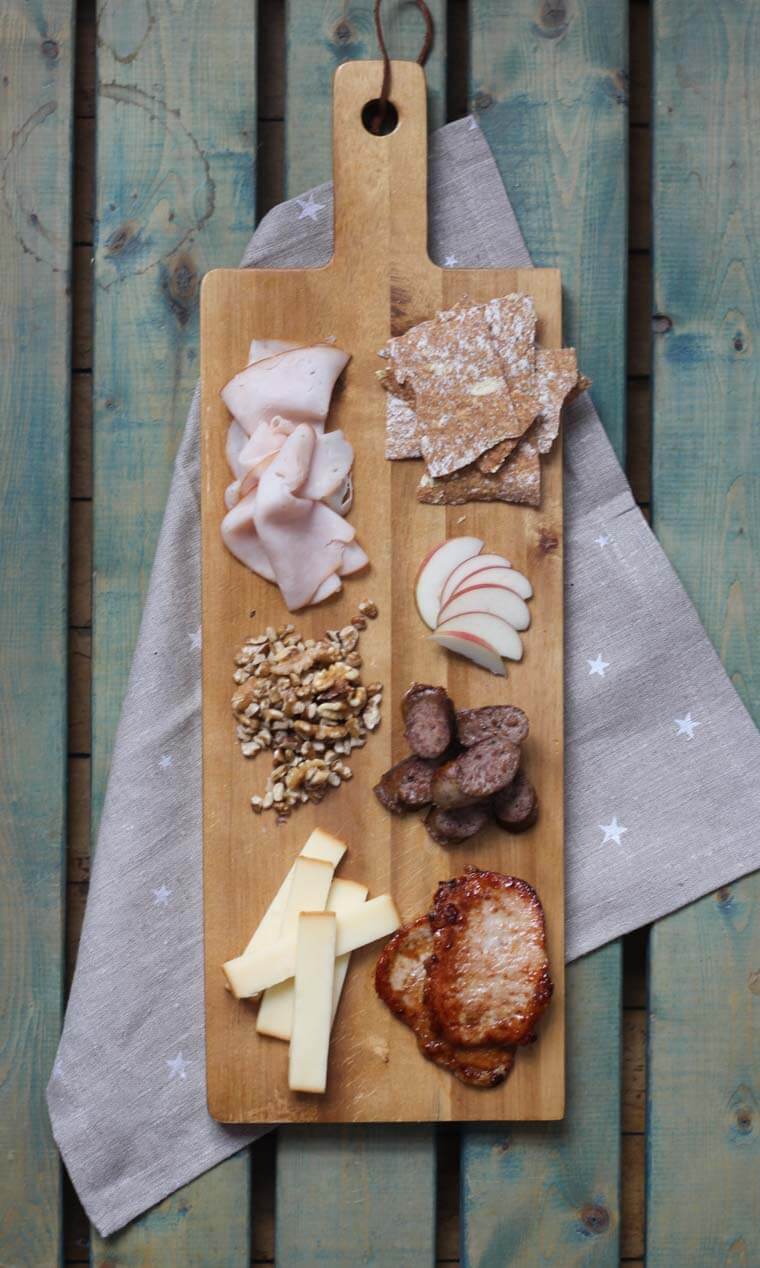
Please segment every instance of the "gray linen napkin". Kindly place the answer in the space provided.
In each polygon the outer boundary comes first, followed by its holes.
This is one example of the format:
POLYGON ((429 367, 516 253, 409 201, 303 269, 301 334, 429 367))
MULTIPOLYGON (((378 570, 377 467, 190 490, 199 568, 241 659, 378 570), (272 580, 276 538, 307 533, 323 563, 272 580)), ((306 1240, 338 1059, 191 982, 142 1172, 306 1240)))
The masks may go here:
MULTIPOLYGON (((113 759, 76 972, 48 1099, 54 1134, 81 1200, 100 1233, 109 1234, 261 1133, 218 1125, 207 1115, 204 1082, 200 796, 199 439, 197 394, 179 452, 113 759)), ((669 564, 638 509, 588 396, 578 400, 566 424, 567 780, 567 954, 569 960, 654 920, 758 866, 760 739, 669 564)), ((474 120, 463 120, 433 135, 430 162, 431 256, 470 268, 531 263, 490 151, 474 120)), ((332 187, 325 185, 272 211, 258 227, 244 259, 247 266, 313 266, 327 261, 331 250, 332 187)))

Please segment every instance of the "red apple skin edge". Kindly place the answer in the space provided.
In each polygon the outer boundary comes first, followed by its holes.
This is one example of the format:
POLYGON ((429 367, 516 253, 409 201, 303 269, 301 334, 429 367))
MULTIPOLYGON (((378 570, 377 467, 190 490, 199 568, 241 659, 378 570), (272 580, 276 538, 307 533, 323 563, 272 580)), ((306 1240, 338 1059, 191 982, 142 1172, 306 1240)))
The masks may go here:
MULTIPOLYGON (((506 670, 503 660, 493 648, 483 640, 474 635, 458 632, 460 633, 444 635, 448 638, 454 638, 462 642, 467 642, 480 647, 488 658, 494 658, 494 666, 484 665, 480 666, 489 669, 494 675, 506 677, 506 670), (497 661, 498 667, 494 667, 497 661)), ((474 659, 460 652, 455 648, 448 648, 435 633, 429 636, 431 641, 436 641, 438 645, 457 654, 464 655, 468 659, 474 659)), ((481 663, 476 661, 473 663, 481 663)))

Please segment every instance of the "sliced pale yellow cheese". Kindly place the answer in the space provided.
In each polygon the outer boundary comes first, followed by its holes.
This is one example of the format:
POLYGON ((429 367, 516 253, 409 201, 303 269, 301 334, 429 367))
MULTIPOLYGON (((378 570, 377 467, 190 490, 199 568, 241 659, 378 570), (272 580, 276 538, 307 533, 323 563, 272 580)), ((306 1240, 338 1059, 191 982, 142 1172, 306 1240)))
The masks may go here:
POLYGON ((312 832, 301 852, 301 857, 312 858, 333 863, 333 867, 337 867, 347 850, 347 846, 337 838, 320 828, 316 828, 312 832))
MULTIPOLYGON (((366 886, 346 879, 339 878, 333 880, 327 902, 327 910, 333 912, 339 917, 353 908, 361 906, 367 898, 368 890, 366 886)), ((334 1021, 347 973, 350 960, 350 952, 336 957, 333 990, 332 1021, 334 1021)))
MULTIPOLYGON (((238 957, 225 963, 222 968, 233 992, 238 998, 248 998, 294 976, 295 972, 296 946, 294 938, 284 937, 272 945, 238 957)), ((341 956, 393 933, 400 925, 397 909, 390 895, 381 895, 336 917, 337 925, 336 956, 341 956)))
MULTIPOLYGON (((276 941, 280 934, 281 924, 293 875, 295 863, 286 876, 260 923, 248 942, 243 955, 276 941)), ((318 828, 313 830, 298 857, 317 859, 337 866, 346 852, 347 846, 337 838, 318 828)))
MULTIPOLYGON (((297 858, 293 867, 293 875, 278 933, 280 937, 296 935, 300 913, 304 911, 317 912, 325 910, 333 881, 334 864, 330 862, 302 855, 297 858)), ((275 1037, 288 1038, 292 1023, 293 996, 291 983, 284 982, 266 991, 261 1001, 257 1018, 257 1032, 275 1037)))
POLYGON ((290 1045, 288 1082, 290 1090, 311 1093, 325 1093, 331 1026, 336 943, 337 918, 334 912, 306 912, 299 915, 295 949, 295 969, 293 1031, 290 1045))
MULTIPOLYGON (((292 1034, 294 998, 293 980, 289 979, 267 990, 263 996, 257 1019, 257 1032, 287 1041, 292 1034)), ((365 902, 368 892, 367 887, 346 879, 339 878, 332 881, 325 909, 338 915, 365 902)), ((345 954, 336 960, 334 978, 332 1019, 334 1019, 344 984, 351 954, 345 954)), ((296 929, 297 913, 293 919, 292 928, 296 929)), ((316 910, 320 909, 308 907, 303 909, 316 910)), ((283 935, 288 931, 283 927, 283 935)))

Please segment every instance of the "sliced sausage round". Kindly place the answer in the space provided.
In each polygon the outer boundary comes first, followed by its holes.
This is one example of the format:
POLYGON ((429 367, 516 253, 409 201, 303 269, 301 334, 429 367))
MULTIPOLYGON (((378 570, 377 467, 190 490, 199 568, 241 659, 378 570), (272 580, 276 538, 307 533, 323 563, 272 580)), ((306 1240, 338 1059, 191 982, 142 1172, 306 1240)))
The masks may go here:
POLYGON ((402 814, 409 810, 417 809, 430 803, 432 794, 432 780, 437 764, 412 754, 395 765, 383 774, 374 791, 381 804, 392 813, 402 814))
POLYGON ((518 771, 520 760, 520 747, 506 739, 490 738, 479 742, 439 768, 432 777, 432 801, 444 810, 469 805, 489 797, 510 783, 518 771))
POLYGON ((488 808, 481 803, 455 809, 445 810, 436 806, 431 807, 425 817, 425 826, 432 839, 442 846, 458 843, 468 839, 480 831, 489 818, 488 808))
POLYGON ((453 739, 455 722, 454 706, 444 688, 414 683, 402 698, 402 714, 405 724, 405 736, 413 752, 420 757, 435 759, 443 755, 453 739))
POLYGON ((508 787, 495 794, 492 800, 493 814, 498 824, 510 832, 516 833, 524 831, 534 825, 538 817, 538 800, 534 787, 521 769, 508 787))
POLYGON ((504 738, 518 744, 526 739, 529 728, 528 718, 521 708, 511 705, 493 705, 479 708, 458 710, 456 714, 456 723, 458 738, 463 746, 469 747, 485 739, 496 737, 504 738))

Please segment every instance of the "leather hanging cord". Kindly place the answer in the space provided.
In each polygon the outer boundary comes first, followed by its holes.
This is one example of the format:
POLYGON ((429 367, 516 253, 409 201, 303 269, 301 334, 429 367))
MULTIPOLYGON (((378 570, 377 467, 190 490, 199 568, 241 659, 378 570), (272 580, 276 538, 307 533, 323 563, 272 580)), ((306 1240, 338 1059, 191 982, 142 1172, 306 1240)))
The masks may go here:
MULTIPOLYGON (((387 111, 391 84, 391 63, 386 44, 381 15, 382 0, 374 0, 374 18, 378 44, 383 60, 383 76, 377 109, 370 123, 370 130, 376 135, 380 135, 387 111)), ((424 66, 432 49, 434 34, 434 24, 431 12, 424 0, 414 0, 423 18, 425 26, 425 35, 420 52, 416 60, 419 65, 424 66)))

